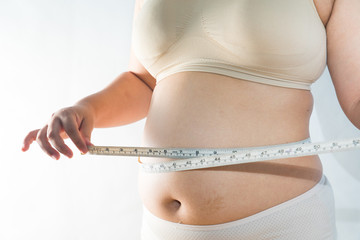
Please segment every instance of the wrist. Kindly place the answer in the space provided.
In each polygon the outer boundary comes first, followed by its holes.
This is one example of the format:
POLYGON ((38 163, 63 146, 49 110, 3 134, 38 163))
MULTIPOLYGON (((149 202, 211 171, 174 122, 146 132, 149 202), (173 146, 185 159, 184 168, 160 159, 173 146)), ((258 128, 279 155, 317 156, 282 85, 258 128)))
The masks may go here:
POLYGON ((74 107, 81 108, 83 111, 85 115, 92 118, 95 126, 96 126, 97 114, 96 108, 92 102, 85 98, 84 98, 74 104, 74 107))

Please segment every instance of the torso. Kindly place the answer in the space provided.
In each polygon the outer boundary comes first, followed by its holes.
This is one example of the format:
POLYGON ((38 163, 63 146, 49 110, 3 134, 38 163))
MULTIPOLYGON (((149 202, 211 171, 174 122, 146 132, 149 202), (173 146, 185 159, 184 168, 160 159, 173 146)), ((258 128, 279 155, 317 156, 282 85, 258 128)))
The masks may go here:
MULTIPOLYGON (((143 145, 155 147, 213 147, 220 148, 261 146, 299 141, 309 137, 309 123, 313 102, 311 91, 278 87, 251 82, 215 74, 198 72, 182 72, 170 76, 164 79, 155 87, 149 112, 144 131, 143 145)), ((243 218, 284 202, 301 194, 313 187, 322 176, 322 166, 317 155, 303 158, 281 159, 272 161, 172 173, 148 174, 140 171, 139 180, 139 190, 145 206, 148 210, 157 216, 168 221, 199 225, 223 223, 243 218)), ((314 0, 322 22, 326 25, 332 9, 332 0, 326 1, 314 0)), ((142 158, 142 162, 157 161, 165 161, 163 159, 142 158)))

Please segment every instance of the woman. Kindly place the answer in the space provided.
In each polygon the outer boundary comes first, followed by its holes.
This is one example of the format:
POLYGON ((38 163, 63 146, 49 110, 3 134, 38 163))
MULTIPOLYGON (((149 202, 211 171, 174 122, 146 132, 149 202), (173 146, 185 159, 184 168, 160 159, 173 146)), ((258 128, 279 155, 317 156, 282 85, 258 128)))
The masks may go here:
MULTIPOLYGON (((356 48, 360 39, 360 2, 356 0, 314 0, 282 0, 272 1, 228 0, 224 1, 212 0, 179 1, 171 0, 149 0, 144 2, 136 0, 135 21, 133 36, 133 53, 130 60, 129 71, 121 74, 112 84, 96 94, 86 97, 73 106, 55 112, 47 125, 31 132, 25 137, 23 151, 27 150, 34 139, 49 156, 59 160, 61 154, 71 158, 73 153, 63 140, 67 135, 83 153, 87 153, 93 128, 119 126, 147 117, 142 145, 151 147, 210 148, 232 148, 262 146, 309 141, 309 123, 313 102, 310 86, 321 74, 327 64, 343 110, 356 127, 360 127, 359 101, 360 93, 360 73, 355 64, 360 60, 360 49, 356 48)), ((318 156, 302 157, 186 171, 154 174, 139 172, 139 190, 144 203, 143 239, 336 239, 332 189, 322 172, 322 166, 318 156)), ((142 158, 141 163, 167 161, 171 159, 142 158)))

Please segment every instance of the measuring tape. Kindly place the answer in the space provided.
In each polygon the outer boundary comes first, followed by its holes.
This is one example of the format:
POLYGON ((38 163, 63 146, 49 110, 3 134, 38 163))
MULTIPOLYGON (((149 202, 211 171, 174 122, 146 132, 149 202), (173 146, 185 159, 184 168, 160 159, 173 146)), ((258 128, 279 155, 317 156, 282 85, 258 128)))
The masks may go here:
POLYGON ((178 160, 158 162, 156 163, 141 163, 141 166, 144 171, 150 173, 158 173, 180 171, 223 166, 262 161, 278 159, 322 154, 325 153, 345 151, 360 148, 360 138, 354 138, 337 141, 319 142, 320 143, 302 142, 261 147, 243 148, 234 148, 230 149, 224 148, 215 149, 193 148, 157 148, 135 147, 98 146, 89 146, 89 153, 97 155, 126 156, 148 157, 167 158, 173 158, 178 160))

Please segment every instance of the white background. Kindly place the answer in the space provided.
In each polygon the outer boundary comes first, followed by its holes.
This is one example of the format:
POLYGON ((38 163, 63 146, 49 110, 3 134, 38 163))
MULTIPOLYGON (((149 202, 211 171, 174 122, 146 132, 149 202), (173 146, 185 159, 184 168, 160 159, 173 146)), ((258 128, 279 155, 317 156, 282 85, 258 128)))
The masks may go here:
MULTIPOLYGON (((135 158, 119 158, 82 156, 76 151, 73 159, 63 157, 58 162, 44 155, 35 143, 27 153, 21 153, 22 139, 28 131, 43 126, 54 111, 62 107, 71 105, 79 99, 104 87, 122 72, 127 70, 131 36, 131 27, 134 1, 96 0, 61 0, 56 1, 34 0, 0 0, 0 105, 1 109, 0 126, 0 239, 9 240, 85 239, 89 240, 102 239, 139 239, 142 207, 137 191, 137 163, 135 158)), ((328 154, 322 156, 325 172, 334 188, 335 194, 339 239, 352 240, 360 240, 360 153, 358 151, 334 155, 328 154)), ((328 72, 324 71, 322 78, 312 87, 315 98, 315 109, 311 122, 311 134, 313 141, 356 136, 360 136, 359 131, 348 122, 339 108, 328 72)), ((96 129, 92 137, 93 143, 101 145, 139 145, 144 121, 121 127, 109 129, 96 129)))

